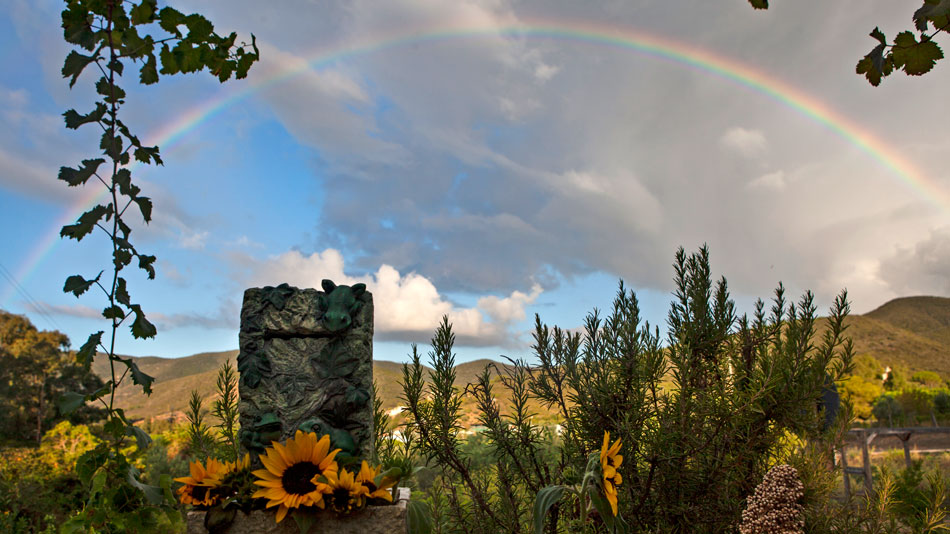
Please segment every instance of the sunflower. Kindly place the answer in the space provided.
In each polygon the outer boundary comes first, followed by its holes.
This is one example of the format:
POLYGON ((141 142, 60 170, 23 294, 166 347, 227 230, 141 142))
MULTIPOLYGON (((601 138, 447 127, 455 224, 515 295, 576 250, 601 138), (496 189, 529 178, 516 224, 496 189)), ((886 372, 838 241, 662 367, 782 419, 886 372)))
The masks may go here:
POLYGON ((609 431, 605 431, 604 438, 600 454, 600 461, 602 472, 604 493, 611 507, 614 516, 618 514, 617 501, 617 488, 622 482, 622 477, 618 470, 622 463, 623 456, 619 454, 622 440, 618 439, 610 446, 610 436, 609 431))
POLYGON ((298 430, 293 438, 289 439, 285 445, 275 442, 259 457, 265 468, 253 472, 259 479, 253 483, 262 487, 253 494, 254 498, 262 497, 268 499, 267 508, 279 506, 276 517, 278 523, 283 520, 290 509, 308 506, 324 507, 323 495, 331 492, 330 486, 321 481, 321 477, 335 476, 338 468, 334 458, 340 449, 329 451, 330 443, 329 436, 325 435, 318 440, 315 433, 305 433, 298 430))
POLYGON ((386 477, 381 478, 377 487, 376 479, 379 475, 381 470, 381 465, 371 469, 365 459, 362 463, 361 469, 356 478, 356 482, 361 483, 367 490, 367 497, 370 499, 379 498, 392 503, 392 495, 389 490, 397 482, 386 477))
POLYGON ((250 458, 249 454, 246 454, 243 459, 239 459, 233 462, 229 461, 224 461, 225 471, 225 475, 230 474, 245 470, 250 467, 250 458))
POLYGON ((220 486, 227 469, 226 463, 222 463, 213 458, 208 458, 204 467, 200 462, 190 462, 190 477, 180 477, 173 480, 185 484, 176 491, 180 496, 180 503, 189 504, 196 506, 212 506, 218 497, 211 491, 220 486))
POLYGON ((335 472, 328 473, 326 477, 331 488, 332 492, 329 497, 332 508, 336 511, 342 513, 348 513, 352 511, 363 507, 366 499, 369 495, 369 489, 356 479, 355 475, 343 468, 338 474, 335 472))

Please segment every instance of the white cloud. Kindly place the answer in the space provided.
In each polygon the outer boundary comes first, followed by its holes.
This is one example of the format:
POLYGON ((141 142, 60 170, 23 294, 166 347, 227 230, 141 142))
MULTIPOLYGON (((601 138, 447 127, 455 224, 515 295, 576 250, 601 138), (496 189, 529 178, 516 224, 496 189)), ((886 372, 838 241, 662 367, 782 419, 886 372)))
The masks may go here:
POLYGON ((746 157, 753 157, 761 154, 767 149, 767 141, 765 136, 761 131, 753 129, 748 129, 740 127, 733 127, 726 131, 720 138, 720 144, 724 147, 733 150, 746 157))
POLYGON ((881 262, 878 275, 897 295, 927 295, 950 296, 950 227, 945 227, 934 231, 926 238, 911 246, 897 248, 892 255, 881 262))
POLYGON ((202 250, 205 248, 207 239, 209 236, 209 231, 197 231, 186 228, 181 228, 178 240, 178 245, 183 248, 190 250, 202 250))
POLYGON ((785 189, 787 184, 785 174, 782 170, 777 171, 765 174, 749 182, 748 187, 755 189, 763 189, 779 191, 785 189))
POLYGON ((236 263, 248 271, 241 281, 251 286, 277 285, 285 282, 300 288, 320 288, 322 279, 330 279, 339 284, 366 283, 368 290, 373 294, 375 311, 374 328, 380 339, 393 339, 426 342, 443 317, 447 315, 461 344, 474 345, 510 345, 515 342, 514 335, 510 330, 512 324, 526 317, 525 308, 534 302, 543 290, 536 283, 529 294, 516 290, 506 297, 490 296, 480 297, 475 307, 460 307, 447 300, 430 280, 414 272, 403 275, 393 267, 383 264, 373 273, 365 277, 351 277, 344 272, 344 259, 336 249, 327 249, 308 256, 294 250, 262 260, 240 255, 236 263))

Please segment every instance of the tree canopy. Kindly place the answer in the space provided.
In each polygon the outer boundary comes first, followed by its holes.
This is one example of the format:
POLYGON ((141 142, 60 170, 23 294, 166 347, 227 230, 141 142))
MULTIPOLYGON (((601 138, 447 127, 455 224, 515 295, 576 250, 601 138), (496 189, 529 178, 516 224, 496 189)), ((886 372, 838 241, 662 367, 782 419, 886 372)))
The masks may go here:
POLYGON ((96 418, 102 411, 90 405, 65 417, 58 409, 56 401, 66 391, 94 391, 104 386, 103 382, 89 370, 78 364, 69 351, 70 342, 67 336, 57 331, 39 331, 26 316, 13 314, 0 310, 0 439, 7 441, 35 440, 38 444, 46 430, 63 420, 69 420, 74 423, 85 422, 96 418))

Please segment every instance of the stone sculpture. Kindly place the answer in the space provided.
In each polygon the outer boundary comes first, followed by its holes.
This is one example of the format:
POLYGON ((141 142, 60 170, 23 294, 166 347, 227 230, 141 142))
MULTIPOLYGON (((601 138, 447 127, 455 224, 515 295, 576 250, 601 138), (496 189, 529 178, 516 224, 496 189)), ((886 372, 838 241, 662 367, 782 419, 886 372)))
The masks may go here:
POLYGON ((241 442, 255 460, 271 442, 291 438, 298 429, 330 435, 332 447, 342 449, 341 454, 370 458, 373 445, 373 422, 371 397, 372 373, 373 300, 364 284, 338 285, 329 280, 322 280, 323 293, 313 289, 298 289, 285 284, 275 287, 253 288, 246 290, 241 314, 240 347, 238 358, 240 404, 241 442))

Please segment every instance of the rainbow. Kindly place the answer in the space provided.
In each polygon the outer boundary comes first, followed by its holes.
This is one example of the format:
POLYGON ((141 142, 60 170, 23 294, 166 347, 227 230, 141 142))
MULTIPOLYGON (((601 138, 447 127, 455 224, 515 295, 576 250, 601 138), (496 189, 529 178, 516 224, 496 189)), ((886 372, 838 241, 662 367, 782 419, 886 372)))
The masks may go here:
MULTIPOLYGON (((289 80, 305 72, 351 58, 387 49, 456 39, 493 37, 546 38, 616 47, 713 75, 765 96, 819 124, 867 154, 925 199, 943 210, 950 208, 950 196, 937 184, 928 178, 912 163, 882 140, 856 122, 838 113, 816 98, 765 72, 698 47, 631 28, 574 21, 554 21, 531 19, 520 24, 501 27, 479 27, 468 24, 448 25, 439 29, 421 28, 396 32, 340 47, 320 49, 305 55, 307 59, 263 79, 237 83, 242 89, 222 92, 194 107, 145 138, 146 142, 167 150, 179 142, 190 132, 222 111, 262 90, 289 80)), ((104 194, 91 186, 73 207, 65 212, 37 244, 15 272, 16 279, 23 282, 51 252, 59 241, 60 228, 100 201, 104 194)), ((0 301, 4 306, 12 293, 12 288, 0 301)))

